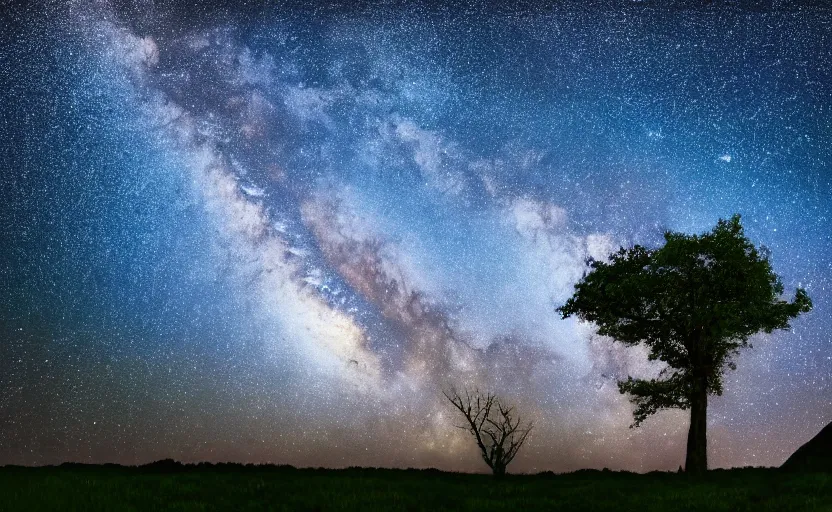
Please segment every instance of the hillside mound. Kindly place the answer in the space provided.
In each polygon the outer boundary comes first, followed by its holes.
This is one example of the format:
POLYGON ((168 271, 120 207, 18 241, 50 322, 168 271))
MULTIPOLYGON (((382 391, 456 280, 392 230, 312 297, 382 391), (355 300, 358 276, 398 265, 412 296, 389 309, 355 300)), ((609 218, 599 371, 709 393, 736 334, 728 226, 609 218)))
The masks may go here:
POLYGON ((780 468, 798 471, 817 471, 832 472, 832 422, 825 427, 814 437, 795 451, 780 468))

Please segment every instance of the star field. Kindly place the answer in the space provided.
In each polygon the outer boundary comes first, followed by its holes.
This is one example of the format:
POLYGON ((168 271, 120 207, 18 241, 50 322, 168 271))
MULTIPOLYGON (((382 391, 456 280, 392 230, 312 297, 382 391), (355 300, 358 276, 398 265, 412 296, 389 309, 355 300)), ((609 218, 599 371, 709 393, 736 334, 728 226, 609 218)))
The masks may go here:
POLYGON ((664 229, 697 233, 738 212, 752 241, 767 247, 789 295, 804 286, 815 306, 786 332, 757 336, 709 408, 710 466, 778 465, 832 419, 832 108, 832 10, 807 4, 740 7, 734 3, 595 2, 553 7, 510 7, 475 3, 449 9, 424 3, 316 7, 288 2, 222 7, 203 2, 77 0, 8 7, 8 23, 0 28, 0 165, 0 464, 52 464, 67 461, 137 464, 164 458, 325 466, 368 465, 478 471, 486 469, 439 392, 444 385, 480 386, 503 394, 538 425, 510 470, 675 469, 682 462, 688 417, 681 411, 664 411, 632 430, 631 404, 616 389, 615 379, 658 372, 639 349, 625 349, 573 319, 561 320, 554 309, 568 298, 589 257, 602 258, 622 245, 659 243, 664 229))

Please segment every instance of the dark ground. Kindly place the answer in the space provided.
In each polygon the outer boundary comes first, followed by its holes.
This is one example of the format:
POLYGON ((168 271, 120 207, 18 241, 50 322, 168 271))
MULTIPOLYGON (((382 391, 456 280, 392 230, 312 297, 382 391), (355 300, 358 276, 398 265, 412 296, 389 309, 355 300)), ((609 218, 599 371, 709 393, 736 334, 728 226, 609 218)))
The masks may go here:
POLYGON ((425 511, 456 510, 481 512, 494 510, 635 511, 694 511, 707 510, 736 511, 832 511, 832 473, 798 473, 772 469, 715 470, 700 478, 690 478, 683 474, 665 473, 638 474, 603 471, 584 471, 568 474, 511 475, 497 483, 488 475, 448 473, 432 470, 348 469, 344 470, 296 469, 289 467, 227 465, 182 466, 175 463, 156 463, 142 467, 65 465, 58 467, 25 468, 15 467, 0 468, 0 510, 77 510, 81 511, 112 510, 308 510, 327 511, 360 510, 425 511))

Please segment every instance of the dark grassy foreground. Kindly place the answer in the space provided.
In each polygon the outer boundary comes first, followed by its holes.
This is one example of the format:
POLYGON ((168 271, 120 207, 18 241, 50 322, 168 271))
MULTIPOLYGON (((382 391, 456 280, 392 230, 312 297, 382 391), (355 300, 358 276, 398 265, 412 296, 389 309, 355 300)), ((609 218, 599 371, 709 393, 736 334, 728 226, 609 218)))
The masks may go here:
POLYGON ((639 474, 591 471, 560 475, 551 474, 510 476, 498 483, 487 475, 456 474, 436 471, 366 469, 324 470, 228 465, 183 466, 157 463, 155 467, 129 468, 117 466, 66 465, 59 467, 29 468, 10 467, 0 468, 0 510, 171 510, 192 511, 215 510, 311 510, 328 511, 355 510, 429 511, 450 510, 474 511, 585 510, 616 511, 691 511, 710 510, 735 511, 832 511, 832 473, 791 473, 770 469, 716 470, 700 478, 689 478, 682 474, 664 473, 639 474))

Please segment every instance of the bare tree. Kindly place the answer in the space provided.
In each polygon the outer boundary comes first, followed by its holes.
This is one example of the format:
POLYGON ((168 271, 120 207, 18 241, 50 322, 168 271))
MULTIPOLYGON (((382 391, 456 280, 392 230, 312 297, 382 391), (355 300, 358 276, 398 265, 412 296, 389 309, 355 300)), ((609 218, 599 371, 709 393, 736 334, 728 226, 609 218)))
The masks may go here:
POLYGON ((465 389, 464 396, 455 389, 442 392, 453 406, 465 416, 466 424, 457 426, 473 435, 481 452, 481 456, 497 478, 505 475, 507 465, 512 461, 532 430, 534 424, 530 422, 521 427, 521 417, 515 414, 515 408, 504 405, 498 397, 491 393, 484 394, 477 390, 472 393, 465 389))

